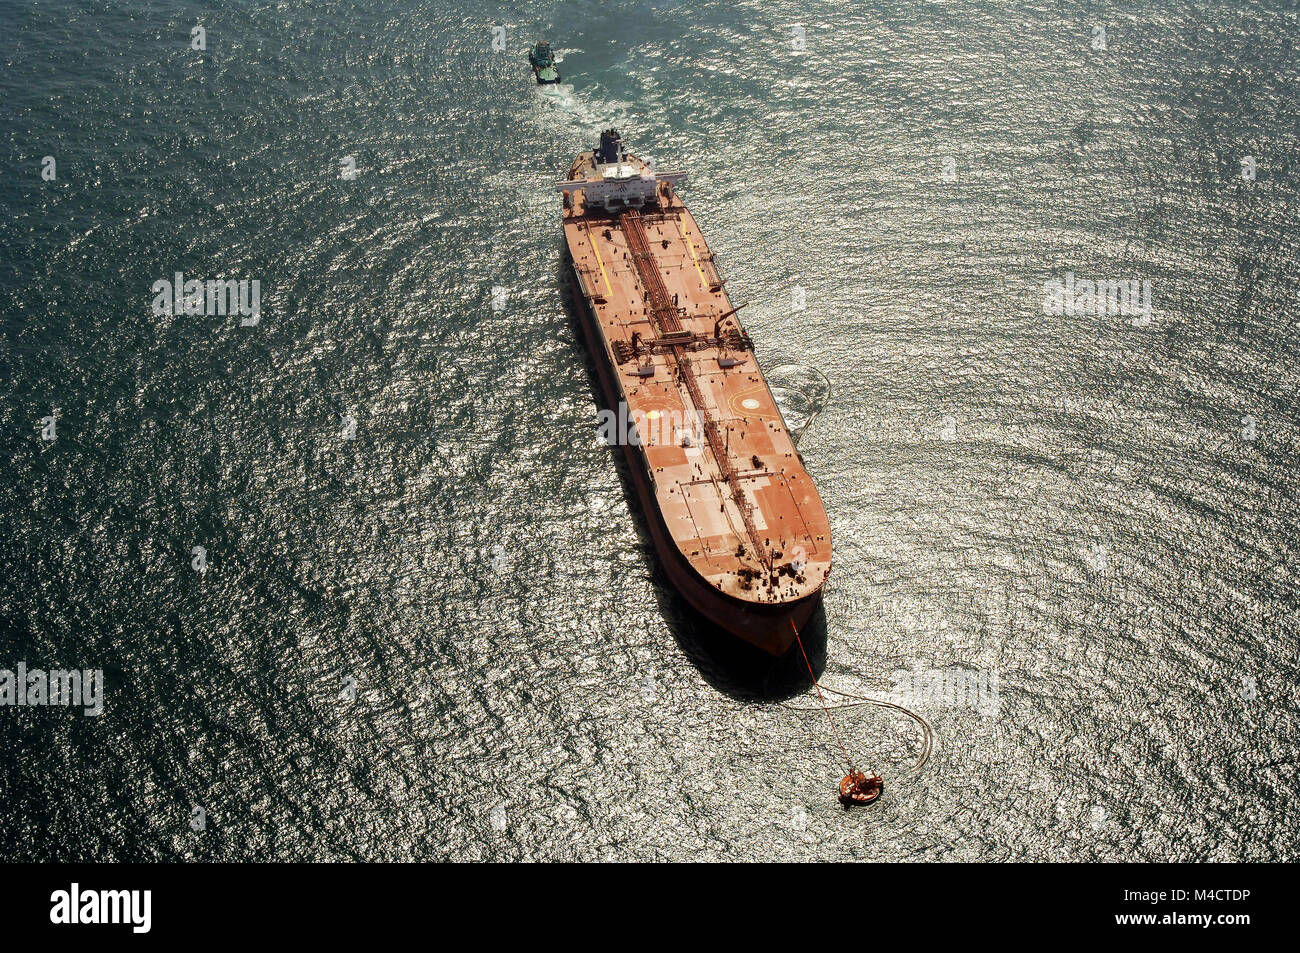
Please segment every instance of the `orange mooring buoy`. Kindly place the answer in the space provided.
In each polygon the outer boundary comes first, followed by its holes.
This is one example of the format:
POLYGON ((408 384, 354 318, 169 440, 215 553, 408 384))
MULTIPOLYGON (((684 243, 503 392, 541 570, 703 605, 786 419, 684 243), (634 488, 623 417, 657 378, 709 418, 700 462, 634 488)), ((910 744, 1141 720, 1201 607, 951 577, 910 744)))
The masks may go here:
POLYGON ((868 775, 856 770, 852 770, 840 781, 839 792, 839 799, 846 809, 856 805, 866 805, 875 801, 883 791, 883 781, 879 775, 868 775))

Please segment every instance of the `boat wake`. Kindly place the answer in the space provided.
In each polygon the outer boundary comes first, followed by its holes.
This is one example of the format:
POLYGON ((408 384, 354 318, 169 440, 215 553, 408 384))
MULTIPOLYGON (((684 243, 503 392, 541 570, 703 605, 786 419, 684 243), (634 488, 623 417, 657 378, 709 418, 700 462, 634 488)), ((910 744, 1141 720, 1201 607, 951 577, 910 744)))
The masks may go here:
POLYGON ((829 402, 831 395, 831 384, 821 371, 809 365, 796 363, 780 363, 766 372, 769 387, 797 447, 804 433, 829 402))

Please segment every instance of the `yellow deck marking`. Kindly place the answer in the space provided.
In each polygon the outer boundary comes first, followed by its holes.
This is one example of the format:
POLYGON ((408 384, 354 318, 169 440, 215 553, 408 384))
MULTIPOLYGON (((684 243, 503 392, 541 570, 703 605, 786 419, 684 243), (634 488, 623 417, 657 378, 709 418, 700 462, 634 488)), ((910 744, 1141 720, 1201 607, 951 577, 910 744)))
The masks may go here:
POLYGON ((707 292, 709 289, 709 283, 705 278, 691 240, 682 226, 681 219, 677 218, 675 221, 678 227, 679 232, 693 260, 696 269, 701 279, 702 286, 707 292))
POLYGON ((612 298, 612 289, 603 262, 602 258, 591 234, 590 225, 585 230, 586 235, 596 257, 607 292, 607 297, 612 298))

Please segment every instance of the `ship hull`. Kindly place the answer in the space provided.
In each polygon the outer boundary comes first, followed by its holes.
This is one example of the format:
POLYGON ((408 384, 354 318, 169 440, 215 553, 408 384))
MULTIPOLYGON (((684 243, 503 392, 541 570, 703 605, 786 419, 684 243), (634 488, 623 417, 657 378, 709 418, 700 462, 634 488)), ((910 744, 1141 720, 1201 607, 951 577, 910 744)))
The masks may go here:
MULTIPOLYGON (((645 475, 645 464, 638 446, 624 441, 622 447, 638 502, 645 517, 658 559, 671 583, 693 609, 719 628, 776 657, 783 657, 795 642, 795 633, 803 628, 821 602, 821 588, 801 600, 771 605, 757 604, 733 598, 709 585, 685 559, 664 522, 655 494, 645 475)), ((573 258, 565 251, 566 272, 584 343, 595 368, 600 396, 606 408, 617 407, 619 397, 614 368, 601 344, 595 316, 573 276, 573 258)))
POLYGON ((703 234, 674 187, 685 173, 660 171, 625 149, 616 130, 604 130, 596 149, 579 154, 556 189, 564 194, 562 215, 568 278, 573 289, 579 324, 596 372, 605 440, 622 446, 632 483, 660 562, 673 587, 705 619, 775 657, 786 654, 816 610, 833 560, 828 517, 737 315, 703 234))

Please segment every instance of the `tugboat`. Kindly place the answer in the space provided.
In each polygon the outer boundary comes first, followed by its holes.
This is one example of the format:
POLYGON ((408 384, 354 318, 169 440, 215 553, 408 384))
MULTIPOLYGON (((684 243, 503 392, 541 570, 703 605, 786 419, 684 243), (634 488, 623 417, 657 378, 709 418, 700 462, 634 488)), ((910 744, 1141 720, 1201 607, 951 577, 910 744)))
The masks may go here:
POLYGON ((529 53, 529 60, 538 84, 552 84, 559 83, 561 78, 550 47, 546 41, 539 40, 529 53))

